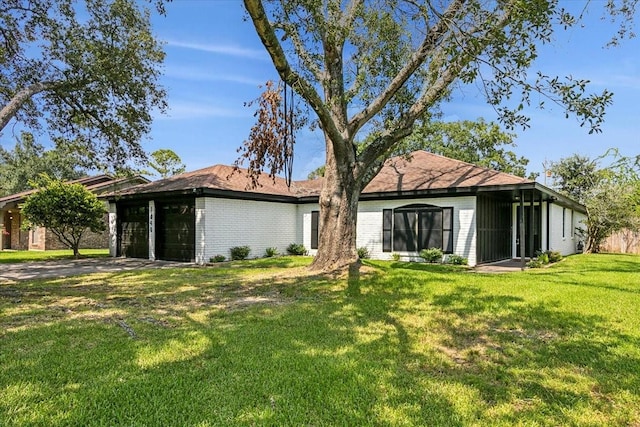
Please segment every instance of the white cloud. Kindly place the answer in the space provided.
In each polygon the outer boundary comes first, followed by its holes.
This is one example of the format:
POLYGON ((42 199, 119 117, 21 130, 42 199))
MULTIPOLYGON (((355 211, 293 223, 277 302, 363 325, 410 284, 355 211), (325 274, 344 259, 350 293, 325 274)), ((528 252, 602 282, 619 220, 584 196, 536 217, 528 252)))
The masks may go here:
POLYGON ((202 81, 222 81, 243 84, 257 87, 264 84, 264 82, 256 79, 239 75, 212 73, 214 72, 208 72, 204 70, 195 68, 178 66, 169 66, 165 72, 165 76, 176 79, 202 81))
POLYGON ((159 120, 180 120, 191 119, 214 118, 246 118, 252 114, 246 110, 221 107, 207 103, 197 102, 179 102, 171 102, 167 114, 155 116, 159 120))
POLYGON ((175 40, 166 40, 167 45, 173 47, 195 50, 203 52, 213 53, 237 57, 252 59, 265 60, 269 59, 265 51, 257 49, 249 49, 233 45, 196 43, 192 42, 186 42, 175 40))

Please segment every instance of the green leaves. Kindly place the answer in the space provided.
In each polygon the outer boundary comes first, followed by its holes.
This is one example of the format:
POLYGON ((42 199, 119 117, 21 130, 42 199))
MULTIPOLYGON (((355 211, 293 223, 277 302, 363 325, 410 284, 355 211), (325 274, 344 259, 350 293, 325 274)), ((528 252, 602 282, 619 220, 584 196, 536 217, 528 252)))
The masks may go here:
POLYGON ((584 156, 576 155, 553 162, 550 168, 555 184, 559 191, 577 200, 586 206, 588 215, 585 225, 586 229, 582 232, 586 239, 586 252, 597 252, 601 243, 614 232, 626 228, 632 230, 640 230, 640 188, 639 169, 635 159, 620 157, 616 150, 610 150, 603 156, 594 160, 584 156), (613 163, 607 167, 600 167, 600 160, 613 153, 614 158, 613 163))
POLYGON ((597 186, 604 177, 603 172, 599 167, 597 161, 578 154, 574 154, 557 162, 552 162, 550 169, 553 178, 554 186, 562 193, 576 200, 581 203, 585 203, 587 195, 593 188, 597 186))
POLYGON ((58 147, 46 151, 41 144, 37 143, 31 133, 23 132, 11 152, 0 147, 0 196, 12 194, 31 189, 28 182, 34 177, 40 174, 46 174, 51 177, 63 180, 70 180, 80 178, 84 173, 84 161, 80 157, 78 152, 67 146, 66 141, 56 141, 58 147))
MULTIPOLYGON (((528 126, 528 106, 543 108, 550 103, 562 106, 568 116, 573 115, 591 132, 600 132, 606 108, 612 101, 611 91, 591 92, 587 80, 570 76, 563 79, 537 71, 537 79, 530 79, 531 68, 538 56, 538 45, 552 42, 554 31, 576 25, 580 19, 555 1, 539 0, 515 0, 502 2, 454 1, 444 3, 377 0, 362 2, 291 0, 267 3, 259 0, 244 0, 259 34, 270 43, 265 44, 282 76, 293 74, 306 79, 305 85, 293 85, 317 113, 322 127, 334 145, 340 141, 349 150, 354 140, 367 138, 356 134, 362 129, 368 134, 380 135, 371 152, 362 151, 363 157, 374 158, 385 154, 406 135, 415 121, 437 115, 440 103, 447 101, 457 82, 477 83, 489 104, 495 107, 503 124, 509 129, 528 126), (268 24, 256 10, 264 10, 269 18, 268 24), (531 94, 539 94, 533 102, 531 94)), ((629 21, 637 1, 629 0, 620 5, 608 5, 608 13, 629 21)))
POLYGON ((412 135, 403 142, 403 149, 409 152, 421 149, 437 154, 507 173, 524 177, 529 160, 523 157, 519 157, 512 151, 502 147, 507 146, 514 146, 515 135, 502 131, 496 123, 488 123, 481 118, 475 121, 448 122, 428 121, 423 122, 418 126, 412 135))
POLYGON ((151 153, 152 160, 149 161, 149 166, 155 170, 163 179, 173 175, 183 173, 187 167, 182 162, 179 156, 173 151, 169 149, 160 149, 151 153))
POLYGON ((87 0, 80 2, 65 0, 6 0, 0 10, 0 27, 5 28, 0 35, 0 45, 11 47, 0 51, 0 123, 4 125, 11 118, 33 129, 46 128, 53 137, 63 137, 77 141, 103 163, 119 165, 131 158, 145 159, 139 142, 150 130, 152 110, 165 111, 165 91, 158 84, 164 53, 159 42, 152 36, 149 11, 132 0, 87 0), (27 98, 17 99, 17 93, 38 83, 46 83, 44 90, 30 92, 27 98))
POLYGON ((103 203, 98 200, 96 196, 80 184, 69 184, 41 175, 40 186, 37 192, 27 197, 22 208, 22 213, 28 222, 27 226, 33 225, 48 228, 63 242, 73 249, 76 256, 78 255, 78 247, 83 233, 88 229, 95 233, 106 229, 103 219, 106 211, 103 203))

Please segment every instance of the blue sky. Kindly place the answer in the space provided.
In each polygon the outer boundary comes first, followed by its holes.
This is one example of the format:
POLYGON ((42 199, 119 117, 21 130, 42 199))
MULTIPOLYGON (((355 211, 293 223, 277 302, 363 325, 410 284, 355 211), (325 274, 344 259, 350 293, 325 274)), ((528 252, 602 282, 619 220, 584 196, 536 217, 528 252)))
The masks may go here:
MULTIPOLYGON (((230 164, 237 158, 237 149, 246 138, 254 121, 252 109, 245 107, 244 103, 256 98, 261 91, 258 86, 267 80, 277 78, 273 67, 244 11, 240 0, 178 0, 168 4, 166 17, 154 17, 154 26, 157 36, 166 41, 166 62, 164 82, 169 94, 169 113, 156 118, 150 140, 145 146, 149 152, 159 148, 171 148, 179 155, 190 171, 217 163, 230 164)), ((530 109, 531 129, 517 131, 515 153, 530 159, 529 172, 540 172, 543 182, 543 162, 555 160, 577 153, 594 157, 601 155, 609 148, 616 147, 625 155, 639 155, 640 149, 640 42, 638 38, 624 41, 621 47, 604 48, 617 27, 602 19, 601 5, 597 1, 592 4, 581 26, 557 33, 557 40, 541 49, 538 67, 549 75, 570 76, 590 79, 594 91, 599 92, 606 88, 614 92, 614 104, 608 108, 602 134, 588 135, 588 129, 581 128, 575 118, 565 119, 563 110, 557 106, 546 110, 530 109)), ((474 86, 468 86, 456 94, 450 103, 443 106, 444 120, 474 120, 481 116, 489 121, 496 120, 496 114, 486 103, 474 86)), ((294 165, 294 179, 303 179, 312 170, 324 163, 324 142, 320 133, 302 132, 297 138, 294 165)), ((564 6, 583 5, 582 1, 571 4, 566 0, 564 6)))
MULTIPOLYGON (((244 106, 262 91, 257 87, 270 79, 277 79, 275 71, 250 22, 246 20, 241 0, 175 0, 167 5, 167 16, 153 16, 155 34, 165 42, 166 58, 162 83, 168 91, 169 114, 156 116, 150 138, 142 143, 148 153, 160 148, 171 148, 181 157, 188 171, 219 163, 230 164, 238 157, 237 149, 247 137, 254 122, 253 110, 244 106)), ((591 79, 593 90, 599 92, 606 88, 614 92, 614 104, 608 109, 602 134, 591 135, 572 117, 565 119, 563 110, 558 107, 545 110, 530 109, 531 128, 525 131, 517 130, 515 153, 530 159, 529 171, 542 172, 544 160, 555 160, 578 153, 595 157, 612 147, 618 148, 625 155, 640 155, 640 39, 625 40, 620 48, 603 48, 617 28, 602 19, 601 0, 591 1, 591 10, 586 16, 582 26, 557 33, 557 40, 541 49, 538 67, 548 75, 571 76, 591 79)), ((489 121, 496 121, 496 114, 486 103, 474 86, 468 86, 455 94, 451 102, 443 106, 444 120, 476 119, 482 117, 489 121)), ((294 179, 303 179, 312 170, 324 163, 324 142, 320 133, 305 131, 298 134, 294 167, 294 179)), ((584 5, 583 1, 564 0, 564 6, 584 5)))

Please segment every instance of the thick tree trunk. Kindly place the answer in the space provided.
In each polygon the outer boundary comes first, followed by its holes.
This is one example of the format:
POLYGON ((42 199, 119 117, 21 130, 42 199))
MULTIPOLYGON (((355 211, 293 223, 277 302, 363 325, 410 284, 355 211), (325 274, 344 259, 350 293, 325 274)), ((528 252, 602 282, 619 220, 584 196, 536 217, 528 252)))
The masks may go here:
POLYGON ((347 159, 341 158, 339 163, 329 151, 327 158, 324 184, 320 197, 320 215, 318 252, 311 266, 311 270, 324 271, 334 271, 346 268, 358 260, 356 246, 356 233, 358 202, 361 193, 361 189, 354 176, 353 164, 347 159))
POLYGON ((608 233, 605 233, 601 228, 591 225, 587 225, 587 232, 584 253, 596 253, 600 252, 600 247, 605 238, 606 238, 608 233))

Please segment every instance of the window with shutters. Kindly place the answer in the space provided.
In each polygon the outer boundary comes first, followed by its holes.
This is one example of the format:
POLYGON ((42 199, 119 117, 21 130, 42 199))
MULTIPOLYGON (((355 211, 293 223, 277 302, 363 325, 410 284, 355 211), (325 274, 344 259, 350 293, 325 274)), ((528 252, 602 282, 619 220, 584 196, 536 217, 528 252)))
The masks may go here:
POLYGON ((423 249, 434 248, 440 248, 446 253, 453 253, 453 207, 440 207, 428 205, 409 205, 392 210, 388 209, 383 210, 383 251, 388 252, 394 251, 403 252, 417 252, 423 249))

